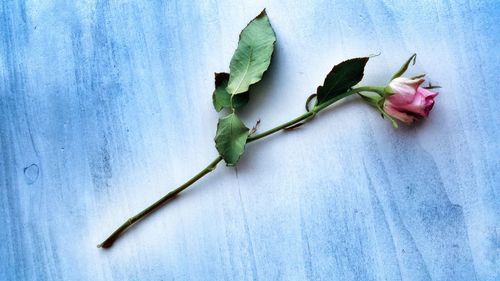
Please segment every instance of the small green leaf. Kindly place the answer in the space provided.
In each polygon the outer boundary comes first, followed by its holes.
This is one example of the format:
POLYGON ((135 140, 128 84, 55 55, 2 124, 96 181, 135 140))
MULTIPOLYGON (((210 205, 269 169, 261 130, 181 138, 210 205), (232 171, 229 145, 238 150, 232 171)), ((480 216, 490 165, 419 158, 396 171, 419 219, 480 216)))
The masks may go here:
POLYGON ((416 79, 423 78, 427 75, 425 74, 422 74, 418 75, 410 77, 410 79, 416 79))
POLYGON ((344 93, 362 80, 365 66, 369 59, 369 57, 362 57, 360 58, 355 58, 342 62, 339 64, 334 66, 330 73, 326 77, 323 85, 318 87, 317 92, 317 105, 324 103, 344 93))
POLYGON ((384 98, 378 95, 370 95, 366 94, 358 93, 362 98, 363 100, 372 106, 378 108, 380 103, 382 102, 384 98))
POLYGON ((235 166, 237 163, 240 157, 244 152, 246 142, 249 135, 250 131, 238 117, 235 113, 232 113, 227 116, 219 119, 216 136, 215 137, 216 148, 228 166, 235 166))
POLYGON ((384 120, 384 118, 390 119, 389 120, 394 128, 397 129, 399 127, 398 124, 394 118, 393 118, 383 110, 383 105, 380 105, 376 108, 378 108, 379 112, 381 112, 381 116, 384 120))
MULTIPOLYGON (((217 112, 219 112, 224 108, 231 108, 231 97, 226 90, 229 78, 229 73, 215 73, 215 89, 212 98, 214 107, 217 112)), ((233 96, 233 104, 234 108, 240 108, 247 104, 249 100, 249 91, 240 95, 233 96)))
POLYGON ((247 25, 242 31, 240 35, 238 46, 230 62, 230 76, 226 91, 232 96, 244 93, 249 90, 250 85, 254 84, 261 80, 264 72, 267 70, 270 64, 276 38, 273 30, 265 11, 264 9, 260 14, 247 25))
POLYGON ((392 77, 391 80, 392 80, 403 75, 406 71, 408 69, 409 65, 412 61, 413 59, 413 65, 415 64, 416 60, 417 53, 416 55, 416 53, 412 55, 401 67, 392 77))

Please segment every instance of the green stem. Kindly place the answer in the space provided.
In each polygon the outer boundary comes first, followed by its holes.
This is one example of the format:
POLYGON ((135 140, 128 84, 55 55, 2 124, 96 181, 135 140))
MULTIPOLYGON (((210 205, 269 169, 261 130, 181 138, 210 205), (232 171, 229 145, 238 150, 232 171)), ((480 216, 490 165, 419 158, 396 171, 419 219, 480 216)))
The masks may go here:
POLYGON ((176 189, 170 192, 154 203, 139 213, 134 216, 130 218, 126 221, 117 229, 104 241, 97 246, 100 248, 107 248, 111 247, 116 240, 131 226, 135 223, 148 215, 153 212, 160 207, 173 198, 179 193, 194 183, 201 178, 215 169, 218 163, 223 159, 219 156, 211 162, 208 166, 185 183, 176 189))
MULTIPOLYGON (((215 169, 218 163, 222 161, 222 157, 218 156, 206 167, 201 171, 179 187, 173 190, 157 201, 139 213, 127 220, 106 239, 102 243, 97 246, 100 248, 110 248, 116 240, 128 229, 134 224, 153 212, 162 206, 178 194, 215 169)), ((348 96, 364 91, 376 92, 378 93, 384 87, 358 87, 338 96, 331 100, 320 105, 316 105, 313 109, 287 122, 259 134, 252 136, 247 139, 247 143, 249 143, 268 136, 282 130, 301 122, 306 121, 314 116, 322 110, 342 99, 348 96)))
POLYGON ((383 94, 383 87, 365 86, 364 87, 360 87, 352 89, 332 99, 327 102, 323 103, 320 105, 316 105, 312 110, 312 111, 317 113, 322 110, 328 107, 338 101, 348 96, 361 92, 366 92, 366 91, 370 92, 374 92, 378 94, 383 94))
POLYGON ((315 113, 311 111, 305 113, 298 117, 290 121, 273 128, 266 131, 262 133, 252 136, 247 139, 247 143, 249 143, 267 136, 289 127, 314 116, 317 113, 315 113))
POLYGON ((361 92, 366 91, 379 93, 383 91, 383 87, 363 86, 365 87, 359 87, 346 92, 344 94, 340 95, 329 101, 320 105, 316 105, 312 110, 305 113, 299 116, 298 117, 278 126, 256 135, 252 136, 248 138, 247 143, 260 139, 277 132, 292 126, 298 123, 309 119, 313 117, 322 110, 342 99, 351 95, 361 92))

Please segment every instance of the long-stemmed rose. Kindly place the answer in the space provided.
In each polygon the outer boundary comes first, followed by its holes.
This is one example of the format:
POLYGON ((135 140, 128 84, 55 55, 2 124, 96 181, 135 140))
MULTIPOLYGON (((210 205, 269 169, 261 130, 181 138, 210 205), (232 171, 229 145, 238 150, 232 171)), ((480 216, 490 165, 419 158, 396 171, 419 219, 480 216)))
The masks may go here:
POLYGON ((416 58, 414 54, 395 75, 387 87, 383 86, 369 86, 355 87, 363 78, 365 65, 371 57, 362 57, 350 59, 335 65, 316 92, 307 99, 305 113, 287 122, 261 133, 256 133, 256 127, 250 130, 238 116, 238 109, 246 105, 249 99, 252 85, 259 82, 270 63, 276 39, 265 10, 247 25, 240 35, 240 41, 230 63, 230 73, 215 73, 215 90, 212 97, 215 110, 219 112, 224 110, 226 114, 219 119, 215 139, 215 145, 219 155, 205 168, 186 182, 140 212, 127 220, 97 247, 109 248, 128 228, 153 212, 188 187, 215 169, 220 162, 224 161, 227 166, 235 166, 244 152, 246 145, 280 131, 295 128, 310 121, 323 110, 348 96, 359 94, 397 126, 394 118, 408 123, 416 119, 426 117, 434 104, 434 98, 437 94, 420 87, 423 81, 420 76, 414 79, 399 78, 406 70, 411 60, 416 58), (367 96, 367 93, 375 93, 375 96, 367 96), (309 106, 315 100, 314 106, 309 106))

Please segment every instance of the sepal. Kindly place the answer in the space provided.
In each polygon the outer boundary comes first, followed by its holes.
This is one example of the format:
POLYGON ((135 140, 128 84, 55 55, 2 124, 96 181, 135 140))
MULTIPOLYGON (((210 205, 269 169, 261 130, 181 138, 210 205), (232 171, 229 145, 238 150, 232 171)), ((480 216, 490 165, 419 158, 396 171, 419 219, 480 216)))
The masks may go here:
POLYGON ((416 61, 416 57, 417 55, 415 52, 401 67, 392 77, 391 80, 392 80, 403 75, 406 72, 411 62, 413 66, 414 65, 416 61), (413 60, 413 64, 412 62, 413 60))

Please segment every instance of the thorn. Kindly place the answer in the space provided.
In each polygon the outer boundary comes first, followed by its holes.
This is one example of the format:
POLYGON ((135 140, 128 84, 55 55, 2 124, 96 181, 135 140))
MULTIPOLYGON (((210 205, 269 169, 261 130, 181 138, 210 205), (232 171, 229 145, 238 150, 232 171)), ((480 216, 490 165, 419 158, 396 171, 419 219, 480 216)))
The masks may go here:
POLYGON ((289 131, 297 128, 305 124, 305 122, 301 122, 296 124, 295 124, 285 128, 284 130, 287 131, 289 131))
POLYGON ((257 128, 259 125, 261 121, 259 118, 256 122, 256 123, 250 131, 249 135, 250 135, 254 134, 257 130, 257 128))

